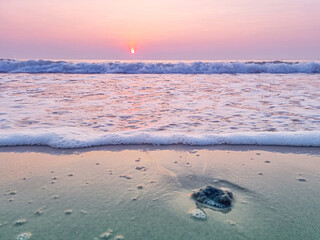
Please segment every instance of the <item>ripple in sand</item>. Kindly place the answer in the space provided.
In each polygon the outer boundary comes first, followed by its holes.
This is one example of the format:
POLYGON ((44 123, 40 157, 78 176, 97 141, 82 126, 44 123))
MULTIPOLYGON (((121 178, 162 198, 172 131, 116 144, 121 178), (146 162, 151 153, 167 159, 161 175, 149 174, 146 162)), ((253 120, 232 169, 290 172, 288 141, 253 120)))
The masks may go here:
POLYGON ((39 216, 43 214, 43 208, 40 208, 35 211, 35 215, 39 216))
POLYGON ((54 197, 53 195, 53 199, 58 199, 59 197, 59 195, 55 195, 54 197))
POLYGON ((301 182, 306 182, 308 180, 302 177, 297 177, 296 179, 301 182))
POLYGON ((99 235, 100 239, 109 239, 111 236, 113 231, 110 229, 109 230, 99 235))
POLYGON ((16 226, 20 226, 26 223, 28 221, 25 219, 17 219, 19 220, 15 221, 14 225, 16 226))
POLYGON ((0 224, 0 227, 4 226, 8 224, 8 222, 2 222, 4 223, 0 224))
POLYGON ((123 235, 118 235, 113 238, 116 240, 120 240, 125 239, 123 235))
POLYGON ((139 170, 146 171, 146 168, 143 166, 138 166, 134 169, 139 170))
POLYGON ((231 220, 227 220, 227 223, 231 224, 230 225, 235 227, 236 225, 237 227, 237 223, 235 221, 231 220))
POLYGON ((128 175, 121 175, 118 177, 123 178, 129 180, 133 178, 128 175))
POLYGON ((72 209, 68 209, 63 212, 67 215, 71 215, 72 213, 72 209))
POLYGON ((81 210, 80 213, 85 215, 86 213, 87 215, 87 211, 85 210, 81 210))
POLYGON ((16 240, 29 240, 31 238, 32 234, 29 232, 24 232, 26 233, 22 233, 17 236, 16 240))

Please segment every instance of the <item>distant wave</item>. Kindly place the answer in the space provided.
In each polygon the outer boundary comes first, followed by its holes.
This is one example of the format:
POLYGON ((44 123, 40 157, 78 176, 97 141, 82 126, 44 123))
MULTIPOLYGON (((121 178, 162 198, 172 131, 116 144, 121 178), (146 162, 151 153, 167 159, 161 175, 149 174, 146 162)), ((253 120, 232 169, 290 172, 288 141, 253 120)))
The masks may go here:
POLYGON ((62 129, 61 133, 53 132, 41 132, 37 133, 33 132, 15 133, 4 133, 0 134, 0 146, 32 146, 36 145, 41 146, 48 146, 56 148, 81 148, 97 146, 116 145, 177 145, 175 144, 202 146, 217 145, 255 145, 262 146, 266 145, 279 146, 300 146, 307 147, 312 146, 316 147, 320 146, 320 131, 316 131, 308 132, 304 131, 298 132, 263 132, 241 133, 220 134, 206 135, 198 135, 176 134, 167 135, 155 133, 118 133, 102 135, 89 136, 86 134, 82 134, 69 132, 62 129))
POLYGON ((61 73, 96 74, 152 74, 254 74, 261 73, 284 74, 302 73, 315 74, 320 74, 320 62, 286 62, 282 61, 244 62, 198 62, 188 63, 184 62, 174 63, 158 62, 154 63, 148 62, 107 62, 101 63, 79 62, 81 63, 62 61, 36 60, 30 60, 22 61, 6 59, 0 59, 0 72, 5 73, 61 73))

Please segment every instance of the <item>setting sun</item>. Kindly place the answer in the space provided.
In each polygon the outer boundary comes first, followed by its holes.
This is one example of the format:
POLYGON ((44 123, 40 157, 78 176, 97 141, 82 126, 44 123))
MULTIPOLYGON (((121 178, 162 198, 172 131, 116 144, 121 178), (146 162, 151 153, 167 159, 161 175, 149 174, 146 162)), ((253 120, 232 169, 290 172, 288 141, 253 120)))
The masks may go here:
POLYGON ((132 47, 130 51, 132 55, 133 54, 135 53, 135 49, 133 48, 132 47))

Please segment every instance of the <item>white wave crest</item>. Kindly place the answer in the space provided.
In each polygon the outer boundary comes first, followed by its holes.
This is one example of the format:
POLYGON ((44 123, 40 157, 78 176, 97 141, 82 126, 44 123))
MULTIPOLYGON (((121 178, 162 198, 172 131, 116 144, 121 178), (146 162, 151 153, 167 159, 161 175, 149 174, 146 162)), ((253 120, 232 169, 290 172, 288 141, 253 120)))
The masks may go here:
POLYGON ((101 135, 89 136, 85 134, 74 133, 61 130, 61 134, 54 132, 45 133, 43 132, 36 133, 32 132, 16 133, 8 133, 0 134, 0 146, 20 146, 24 145, 29 146, 33 145, 44 146, 48 146, 56 148, 81 148, 97 146, 116 145, 177 145, 175 144, 202 146, 217 145, 257 145, 262 146, 266 145, 279 146, 302 146, 306 147, 312 146, 316 147, 320 146, 320 131, 314 131, 310 132, 306 131, 294 132, 263 132, 241 133, 220 134, 202 135, 173 134, 143 133, 118 133, 101 135))
POLYGON ((273 73, 281 74, 304 73, 311 73, 313 74, 320 73, 320 62, 286 62, 278 61, 256 62, 200 62, 186 63, 182 62, 178 63, 164 63, 136 62, 132 63, 126 62, 113 62, 95 63, 83 62, 79 63, 62 61, 34 60, 30 60, 22 61, 6 59, 0 59, 0 72, 5 73, 68 73, 91 74, 105 74, 110 73, 114 74, 118 73, 133 74, 240 74, 273 73))

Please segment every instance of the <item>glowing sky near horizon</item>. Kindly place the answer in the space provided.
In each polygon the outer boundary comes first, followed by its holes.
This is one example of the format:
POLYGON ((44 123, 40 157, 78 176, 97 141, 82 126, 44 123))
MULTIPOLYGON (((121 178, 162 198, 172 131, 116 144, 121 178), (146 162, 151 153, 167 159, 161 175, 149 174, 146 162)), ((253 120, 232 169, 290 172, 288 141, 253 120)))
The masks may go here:
POLYGON ((0 0, 0 58, 94 59, 160 59, 193 60, 206 59, 211 60, 222 59, 320 59, 320 0, 220 0, 112 0, 52 0, 48 1, 38 0, 0 0), (135 48, 135 54, 131 54, 131 48, 135 48))

